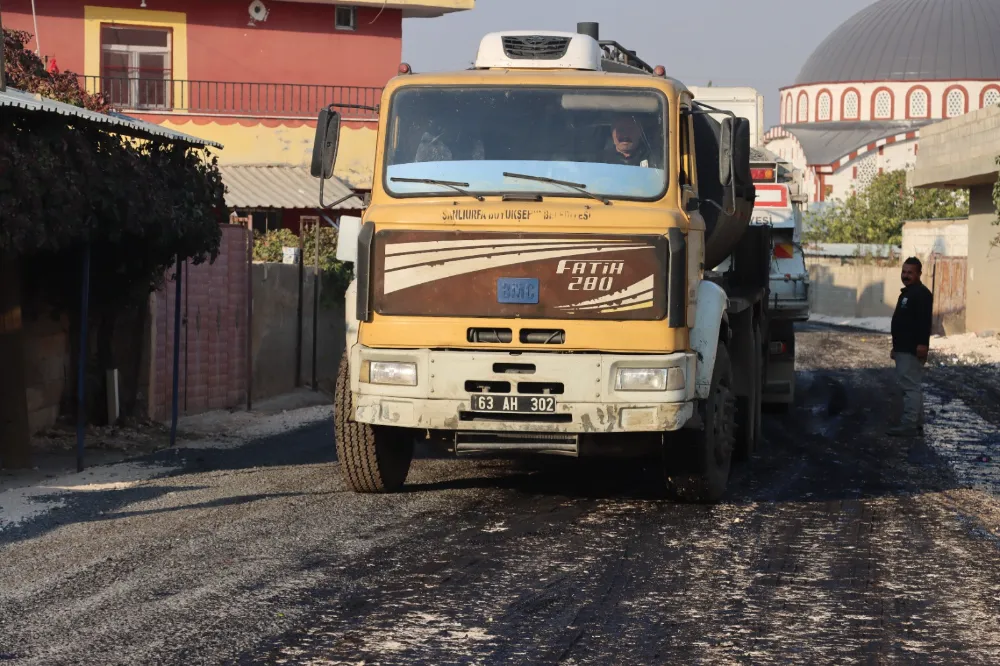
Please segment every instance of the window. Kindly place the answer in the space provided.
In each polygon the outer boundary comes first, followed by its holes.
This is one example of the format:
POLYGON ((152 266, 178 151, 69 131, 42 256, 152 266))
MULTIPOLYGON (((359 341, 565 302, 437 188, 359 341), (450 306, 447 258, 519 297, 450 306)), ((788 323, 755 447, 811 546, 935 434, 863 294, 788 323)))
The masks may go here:
POLYGON ((965 114, 967 109, 966 94, 963 88, 953 88, 946 94, 945 109, 945 118, 952 118, 965 114))
POLYGON ((1000 89, 993 87, 984 90, 982 98, 982 105, 984 108, 988 107, 997 106, 1000 102, 1000 89))
POLYGON ((859 117, 859 113, 860 99, 857 91, 849 90, 844 94, 843 101, 843 111, 842 115, 844 120, 857 120, 859 117))
POLYGON ((818 103, 818 120, 823 121, 827 121, 831 120, 832 114, 832 98, 830 93, 824 91, 819 94, 817 105, 818 103))
POLYGON ((867 189, 878 172, 877 163, 877 156, 873 153, 863 158, 857 162, 857 176, 854 187, 856 191, 861 192, 867 189))
POLYGON ((800 93, 798 100, 798 107, 797 122, 808 122, 808 97, 806 93, 800 93))
POLYGON ((383 182, 391 196, 455 196, 455 192, 447 186, 417 181, 428 179, 463 182, 465 191, 487 195, 506 193, 539 194, 550 198, 587 196, 579 188, 536 180, 541 176, 579 184, 589 192, 615 198, 651 200, 661 197, 667 188, 666 173, 667 138, 664 96, 655 90, 580 87, 566 88, 536 86, 429 87, 414 85, 398 89, 391 97, 385 151, 383 182), (508 176, 504 173, 522 174, 527 177, 508 176))
POLYGON ((873 117, 876 119, 891 119, 893 114, 893 106, 891 94, 888 90, 880 90, 875 95, 873 102, 873 117))
POLYGON ((170 87, 168 83, 171 71, 171 34, 169 30, 104 25, 101 29, 102 67, 102 91, 113 106, 138 109, 149 108, 167 108, 171 107, 169 95, 170 87))
POLYGON ((926 91, 918 88, 910 92, 908 104, 908 117, 913 118, 925 118, 929 116, 928 109, 928 95, 926 91))
POLYGON ((356 30, 356 7, 350 6, 337 6, 335 10, 335 27, 339 30, 356 30))
POLYGON ((790 94, 785 97, 785 123, 793 123, 793 104, 792 95, 790 94))

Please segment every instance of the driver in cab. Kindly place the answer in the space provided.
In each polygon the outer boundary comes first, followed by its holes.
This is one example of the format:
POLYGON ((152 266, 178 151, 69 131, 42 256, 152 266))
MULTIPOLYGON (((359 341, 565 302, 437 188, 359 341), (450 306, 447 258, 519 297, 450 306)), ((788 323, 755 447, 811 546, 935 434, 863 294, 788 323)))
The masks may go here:
POLYGON ((623 115, 617 117, 613 123, 611 137, 613 150, 609 150, 604 161, 613 164, 617 164, 642 167, 656 167, 656 161, 651 152, 647 138, 639 122, 631 115, 623 115))

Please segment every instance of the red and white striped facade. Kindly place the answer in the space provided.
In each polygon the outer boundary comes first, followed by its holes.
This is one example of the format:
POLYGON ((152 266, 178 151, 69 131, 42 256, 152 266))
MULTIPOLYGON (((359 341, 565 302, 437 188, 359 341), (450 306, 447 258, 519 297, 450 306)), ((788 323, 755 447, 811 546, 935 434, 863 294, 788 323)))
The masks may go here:
POLYGON ((822 130, 827 123, 830 131, 848 130, 846 123, 886 123, 888 133, 893 124, 915 121, 941 120, 1000 103, 1000 80, 935 81, 899 81, 816 83, 788 86, 780 90, 780 126, 773 128, 764 135, 763 146, 804 171, 806 192, 811 203, 844 198, 853 190, 863 189, 874 175, 889 170, 913 168, 918 150, 919 128, 900 132, 854 148, 826 163, 815 163, 809 160, 797 138, 786 130, 785 126, 822 130))
POLYGON ((783 125, 790 124, 854 121, 944 119, 964 114, 971 111, 1000 103, 1000 80, 965 80, 961 81, 898 81, 843 83, 817 83, 785 87, 780 90, 780 120, 783 125))

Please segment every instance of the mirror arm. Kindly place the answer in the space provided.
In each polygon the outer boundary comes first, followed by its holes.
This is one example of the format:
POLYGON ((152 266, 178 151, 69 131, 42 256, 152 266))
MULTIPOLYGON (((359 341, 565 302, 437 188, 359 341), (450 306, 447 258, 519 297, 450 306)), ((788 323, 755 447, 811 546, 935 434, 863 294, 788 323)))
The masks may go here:
POLYGON ((353 197, 358 196, 353 192, 351 192, 337 200, 329 204, 324 204, 324 199, 325 179, 320 179, 320 205, 322 210, 329 210, 353 197))

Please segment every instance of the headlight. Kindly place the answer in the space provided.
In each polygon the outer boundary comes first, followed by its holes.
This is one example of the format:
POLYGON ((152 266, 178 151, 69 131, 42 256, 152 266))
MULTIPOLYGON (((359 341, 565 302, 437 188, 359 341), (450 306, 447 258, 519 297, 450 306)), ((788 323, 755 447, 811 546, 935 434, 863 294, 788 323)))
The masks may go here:
POLYGON ((415 363, 365 361, 362 366, 360 378, 362 382, 376 384, 406 386, 417 386, 417 368, 415 363))
POLYGON ((620 368, 617 372, 615 389, 621 391, 654 391, 677 390, 683 389, 685 385, 685 374, 683 369, 679 367, 669 368, 620 368))

